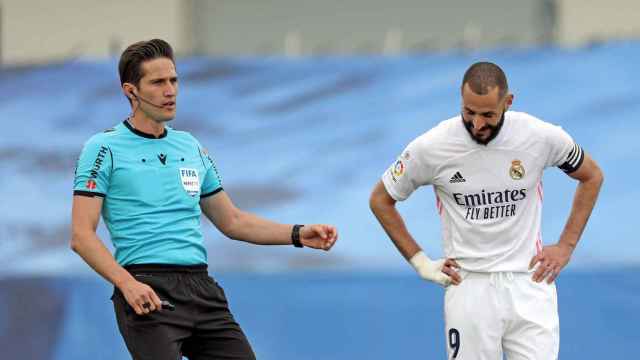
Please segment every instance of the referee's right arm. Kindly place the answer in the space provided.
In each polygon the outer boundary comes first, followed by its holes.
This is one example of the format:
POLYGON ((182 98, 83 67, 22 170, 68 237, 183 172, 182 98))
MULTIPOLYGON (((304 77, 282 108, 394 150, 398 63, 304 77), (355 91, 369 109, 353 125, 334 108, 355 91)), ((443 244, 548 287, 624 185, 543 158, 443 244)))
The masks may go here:
POLYGON ((118 264, 113 256, 96 234, 97 224, 98 226, 103 200, 102 196, 94 196, 74 195, 72 209, 72 228, 71 249, 80 255, 86 263, 102 276, 117 287, 123 294, 125 298, 138 315, 142 315, 161 308, 160 300, 151 287, 135 280, 123 267, 118 264), (144 303, 150 306, 144 307, 144 303))

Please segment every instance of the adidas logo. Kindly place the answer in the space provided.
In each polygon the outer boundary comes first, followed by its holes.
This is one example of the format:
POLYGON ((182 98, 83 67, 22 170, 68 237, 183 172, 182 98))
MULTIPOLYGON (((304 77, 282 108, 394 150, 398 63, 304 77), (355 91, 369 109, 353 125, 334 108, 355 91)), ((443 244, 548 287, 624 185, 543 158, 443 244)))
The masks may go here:
POLYGON ((452 176, 449 182, 452 183, 457 183, 466 182, 466 181, 459 171, 452 176))

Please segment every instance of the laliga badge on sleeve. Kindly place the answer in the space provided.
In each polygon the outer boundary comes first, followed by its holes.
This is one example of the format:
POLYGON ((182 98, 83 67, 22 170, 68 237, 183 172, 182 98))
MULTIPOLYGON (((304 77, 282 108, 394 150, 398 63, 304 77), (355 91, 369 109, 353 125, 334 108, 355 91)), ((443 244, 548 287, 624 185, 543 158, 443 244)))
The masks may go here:
POLYGON ((190 196, 195 197, 200 191, 200 185, 198 173, 196 169, 190 168, 181 168, 179 169, 181 181, 183 187, 187 192, 190 196))
POLYGON ((405 166, 403 162, 399 158, 391 168, 391 170, 390 168, 391 176, 394 182, 398 182, 399 178, 403 175, 405 170, 405 166))

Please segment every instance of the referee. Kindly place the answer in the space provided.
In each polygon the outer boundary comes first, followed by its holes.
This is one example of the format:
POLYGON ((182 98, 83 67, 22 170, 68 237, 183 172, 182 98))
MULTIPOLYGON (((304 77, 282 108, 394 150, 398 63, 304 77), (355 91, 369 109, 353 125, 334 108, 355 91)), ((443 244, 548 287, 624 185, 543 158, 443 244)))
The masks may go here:
POLYGON ((163 40, 155 39, 132 44, 124 51, 119 62, 119 73, 123 92, 131 104, 133 115, 112 128, 91 137, 85 144, 76 167, 73 198, 71 247, 98 273, 114 285, 113 302, 119 329, 134 360, 174 360, 184 356, 191 360, 212 359, 256 359, 251 346, 230 312, 223 289, 207 274, 207 256, 200 227, 201 212, 223 233, 230 238, 261 245, 290 245, 329 250, 337 239, 337 229, 328 225, 288 225, 276 223, 237 209, 223 189, 218 172, 212 159, 196 139, 189 133, 172 129, 164 124, 175 117, 178 88, 178 78, 171 46, 163 40), (101 213, 116 251, 113 256, 95 233, 101 213))

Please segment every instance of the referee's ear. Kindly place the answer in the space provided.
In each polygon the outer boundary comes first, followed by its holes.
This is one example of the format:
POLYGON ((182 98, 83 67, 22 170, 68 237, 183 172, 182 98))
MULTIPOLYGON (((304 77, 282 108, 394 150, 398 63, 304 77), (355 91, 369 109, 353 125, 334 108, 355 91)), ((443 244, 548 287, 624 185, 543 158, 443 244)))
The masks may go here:
POLYGON ((135 94, 135 87, 133 84, 125 82, 122 86, 122 90, 124 94, 127 98, 129 100, 130 104, 133 104, 133 101, 136 99, 135 94))

